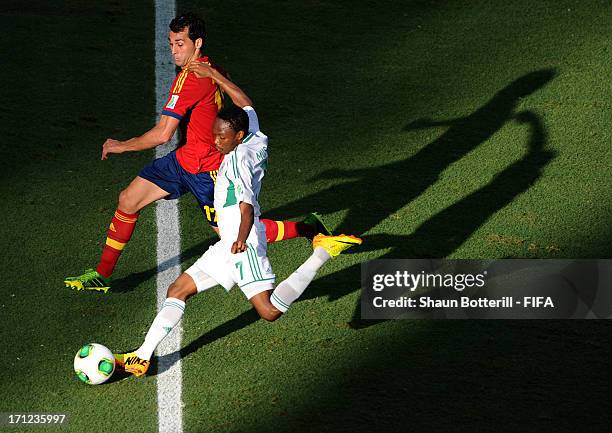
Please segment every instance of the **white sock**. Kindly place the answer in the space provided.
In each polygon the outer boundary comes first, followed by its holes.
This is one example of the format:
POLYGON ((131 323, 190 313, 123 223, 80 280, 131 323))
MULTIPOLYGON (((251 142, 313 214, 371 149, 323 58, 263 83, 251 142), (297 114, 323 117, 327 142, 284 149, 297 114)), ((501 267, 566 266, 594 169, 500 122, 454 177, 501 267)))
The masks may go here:
POLYGON ((285 313, 293 302, 300 297, 307 287, 313 280, 317 272, 331 257, 324 248, 317 247, 309 258, 293 273, 285 280, 280 283, 272 293, 270 301, 279 311, 285 313))
POLYGON ((183 315, 185 307, 185 302, 176 298, 167 298, 159 312, 152 323, 146 336, 144 342, 136 352, 138 357, 145 360, 150 360, 153 353, 158 345, 180 321, 183 315))

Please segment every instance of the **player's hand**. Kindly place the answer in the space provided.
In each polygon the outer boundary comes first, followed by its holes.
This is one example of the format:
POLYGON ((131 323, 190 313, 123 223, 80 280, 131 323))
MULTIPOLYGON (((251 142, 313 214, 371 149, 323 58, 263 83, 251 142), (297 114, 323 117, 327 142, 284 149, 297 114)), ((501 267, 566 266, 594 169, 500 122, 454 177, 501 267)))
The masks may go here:
POLYGON ((231 253, 234 254, 245 252, 247 248, 247 244, 243 241, 237 240, 232 245, 231 249, 231 253))
POLYGON ((108 154, 113 153, 120 153, 125 152, 123 148, 120 141, 113 139, 109 138, 104 142, 103 146, 101 160, 105 160, 108 158, 108 154))
POLYGON ((213 72, 213 68, 207 63, 196 61, 191 61, 188 66, 188 71, 193 73, 199 78, 205 78, 207 77, 212 78, 213 72))

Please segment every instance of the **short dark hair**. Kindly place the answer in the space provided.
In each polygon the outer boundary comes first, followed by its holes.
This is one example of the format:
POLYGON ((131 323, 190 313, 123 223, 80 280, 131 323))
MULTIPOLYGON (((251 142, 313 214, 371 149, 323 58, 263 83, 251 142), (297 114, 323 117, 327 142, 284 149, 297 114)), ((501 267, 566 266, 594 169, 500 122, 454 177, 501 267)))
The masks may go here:
POLYGON ((221 109, 217 115, 218 118, 228 123, 231 128, 237 133, 240 131, 243 131, 245 135, 248 134, 249 120, 247 115, 245 111, 241 108, 234 105, 230 105, 221 109))
POLYGON ((200 17, 193 13, 189 12, 189 13, 182 14, 174 18, 169 25, 171 31, 175 33, 182 32, 187 26, 188 30, 188 36, 194 43, 198 38, 202 38, 203 42, 205 41, 206 37, 205 23, 200 17))

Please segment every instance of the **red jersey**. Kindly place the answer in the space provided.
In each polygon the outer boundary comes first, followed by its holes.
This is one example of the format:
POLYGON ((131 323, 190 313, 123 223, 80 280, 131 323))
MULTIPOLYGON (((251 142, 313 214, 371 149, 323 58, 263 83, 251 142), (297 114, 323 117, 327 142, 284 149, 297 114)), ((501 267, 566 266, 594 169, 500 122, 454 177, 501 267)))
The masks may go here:
MULTIPOLYGON (((185 68, 175 79, 172 85, 170 95, 162 111, 162 115, 167 115, 180 120, 189 116, 185 144, 177 149, 176 156, 179 163, 185 170, 193 174, 210 171, 218 169, 223 158, 214 145, 212 130, 213 123, 216 117, 221 101, 218 86, 209 78, 198 78, 185 68)), ((207 57, 202 57, 197 61, 209 62, 207 57)))

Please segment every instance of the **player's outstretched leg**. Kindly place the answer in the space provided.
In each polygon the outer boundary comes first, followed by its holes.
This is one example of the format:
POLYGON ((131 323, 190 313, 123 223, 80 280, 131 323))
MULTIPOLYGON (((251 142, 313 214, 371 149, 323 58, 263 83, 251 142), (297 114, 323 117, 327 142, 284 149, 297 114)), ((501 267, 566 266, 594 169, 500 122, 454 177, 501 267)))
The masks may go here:
POLYGON ((281 221, 266 219, 260 219, 266 228, 266 238, 268 243, 271 243, 283 240, 293 239, 299 237, 304 237, 312 240, 315 235, 320 233, 326 235, 331 235, 332 233, 323 221, 320 214, 313 212, 306 217, 303 221, 281 221))
POLYGON ((107 232, 107 237, 99 263, 95 270, 90 269, 80 276, 65 278, 64 282, 66 286, 80 290, 103 290, 106 292, 110 287, 110 277, 125 246, 129 241, 133 233, 139 214, 137 213, 130 214, 117 209, 114 214, 107 232))
POLYGON ((300 297, 305 290, 315 277, 318 270, 331 258, 337 256, 342 252, 351 247, 363 243, 360 238, 350 235, 328 236, 320 234, 313 238, 313 254, 293 273, 285 280, 280 283, 272 293, 268 292, 264 292, 256 295, 250 299, 251 302, 263 319, 270 321, 275 320, 288 310, 291 304, 300 297))
POLYGON ((95 290, 107 292, 110 288, 110 278, 124 248, 131 238, 139 215, 139 211, 147 205, 168 195, 168 193, 155 184, 141 177, 137 176, 119 196, 119 204, 111 220, 102 254, 96 269, 88 269, 82 275, 67 277, 63 280, 66 286, 80 290, 95 290))
POLYGON ((185 307, 185 302, 179 298, 168 297, 153 321, 146 335, 144 343, 134 352, 115 354, 116 363, 128 373, 134 374, 136 376, 143 376, 147 371, 149 367, 152 354, 157 346, 170 332, 178 323, 182 318, 185 307))
POLYGON ((148 370, 153 353, 162 340, 170 333, 175 326, 179 323, 183 316, 187 299, 200 292, 214 286, 218 283, 210 277, 202 276, 197 277, 197 283, 188 273, 184 273, 168 288, 167 297, 158 313, 152 323, 146 335, 143 343, 137 350, 127 353, 120 353, 114 354, 117 365, 128 373, 138 376, 143 376, 148 370))

